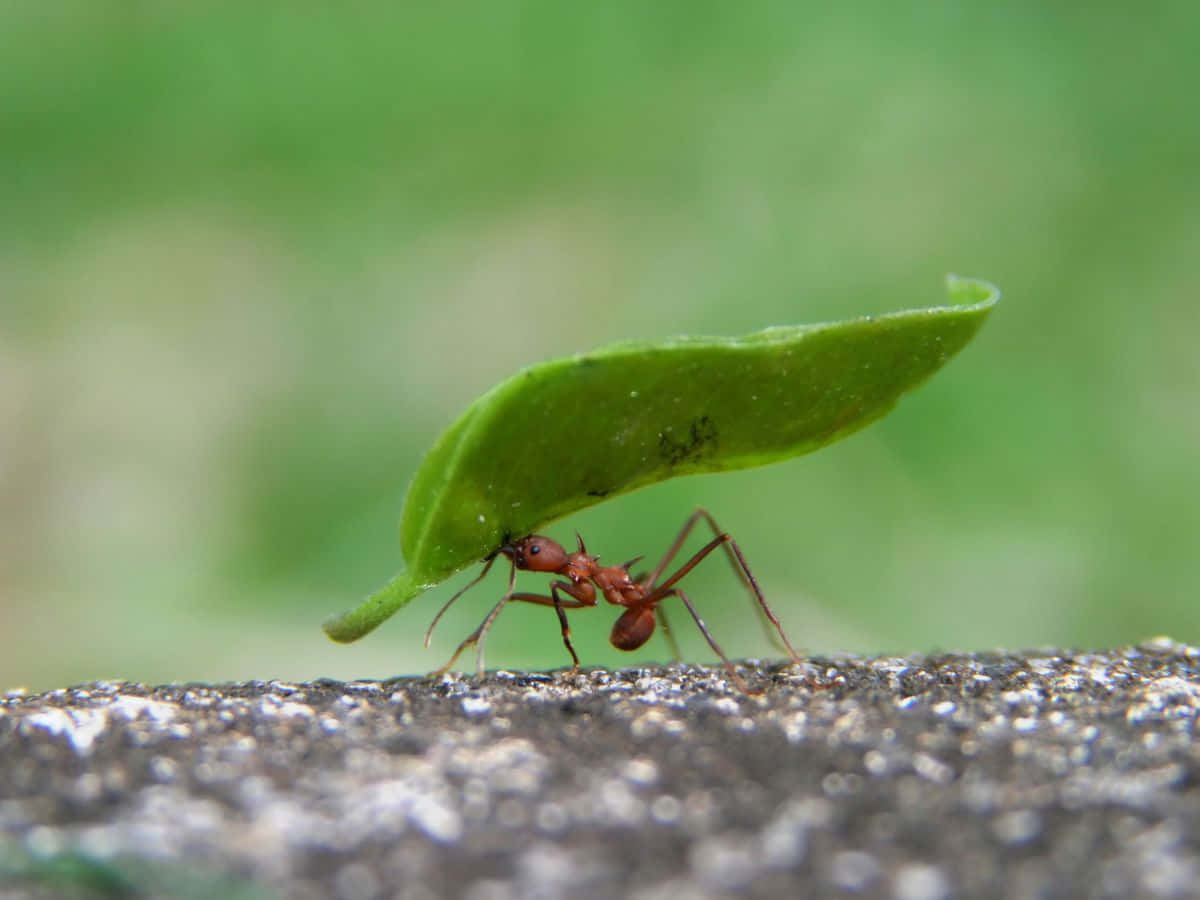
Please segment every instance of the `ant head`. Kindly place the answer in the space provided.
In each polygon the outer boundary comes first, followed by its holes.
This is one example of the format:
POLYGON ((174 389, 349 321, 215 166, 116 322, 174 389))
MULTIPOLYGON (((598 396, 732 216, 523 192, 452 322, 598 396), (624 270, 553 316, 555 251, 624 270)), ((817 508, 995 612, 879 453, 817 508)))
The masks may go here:
POLYGON ((518 569, 539 572, 557 572, 567 563, 567 554, 563 547, 551 539, 540 535, 531 535, 502 546, 499 551, 510 558, 518 569))

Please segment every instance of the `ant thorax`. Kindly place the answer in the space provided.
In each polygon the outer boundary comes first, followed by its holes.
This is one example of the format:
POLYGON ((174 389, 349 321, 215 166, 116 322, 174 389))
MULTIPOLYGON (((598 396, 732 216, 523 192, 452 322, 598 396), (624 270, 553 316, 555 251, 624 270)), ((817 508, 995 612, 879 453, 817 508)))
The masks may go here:
POLYGON ((568 554, 566 563, 561 573, 576 583, 589 580, 595 570, 595 563, 593 558, 585 553, 577 553, 568 554))
POLYGON ((644 592, 639 585, 632 581, 626 568, 619 566, 597 567, 591 574, 592 579, 608 601, 618 605, 627 605, 640 601, 644 596, 644 592))

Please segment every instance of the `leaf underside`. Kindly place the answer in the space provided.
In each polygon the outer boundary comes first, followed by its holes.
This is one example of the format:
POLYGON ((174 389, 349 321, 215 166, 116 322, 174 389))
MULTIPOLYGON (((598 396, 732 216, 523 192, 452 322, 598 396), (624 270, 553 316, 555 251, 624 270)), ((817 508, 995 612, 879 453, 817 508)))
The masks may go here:
POLYGON ((409 568, 358 607, 326 621, 325 630, 334 640, 351 641, 367 633, 424 590, 493 553, 508 538, 526 535, 569 513, 644 486, 681 475, 723 471, 773 463, 821 448, 887 414, 902 394, 927 380, 972 338, 998 300, 998 291, 988 283, 950 276, 947 283, 951 305, 824 324, 775 327, 740 338, 684 337, 654 342, 624 343, 527 367, 480 397, 435 443, 412 479, 402 515, 402 548, 409 568))

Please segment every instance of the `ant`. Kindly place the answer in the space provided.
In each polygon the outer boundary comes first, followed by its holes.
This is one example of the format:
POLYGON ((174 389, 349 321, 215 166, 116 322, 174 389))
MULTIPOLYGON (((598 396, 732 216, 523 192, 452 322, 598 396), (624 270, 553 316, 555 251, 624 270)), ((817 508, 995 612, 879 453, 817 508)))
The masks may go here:
POLYGON ((767 602, 737 543, 718 527, 710 513, 700 507, 693 512, 658 565, 649 573, 632 577, 629 569, 643 557, 638 557, 620 566, 600 566, 597 556, 589 555, 582 539, 577 533, 578 550, 570 553, 552 539, 537 534, 507 541, 484 560, 483 572, 448 600, 433 619, 425 635, 425 647, 429 646, 433 631, 443 614, 464 593, 484 578, 500 554, 512 561, 508 589, 477 628, 462 641, 447 664, 433 674, 444 675, 468 646, 477 646, 477 669, 483 671, 483 646, 488 631, 508 601, 519 601, 553 607, 559 619, 563 641, 577 670, 581 664, 572 643, 565 610, 596 606, 598 591, 608 602, 625 608, 613 626, 609 641, 618 649, 630 651, 640 648, 652 635, 659 620, 676 659, 681 655, 660 603, 669 596, 680 598, 712 649, 722 661, 733 682, 745 693, 752 693, 701 619, 686 593, 675 585, 717 547, 723 547, 729 560, 795 662, 801 659, 785 635, 780 622, 767 602), (709 525, 715 536, 666 579, 658 581, 700 519, 709 525), (550 595, 514 591, 517 569, 564 576, 550 584, 550 595))

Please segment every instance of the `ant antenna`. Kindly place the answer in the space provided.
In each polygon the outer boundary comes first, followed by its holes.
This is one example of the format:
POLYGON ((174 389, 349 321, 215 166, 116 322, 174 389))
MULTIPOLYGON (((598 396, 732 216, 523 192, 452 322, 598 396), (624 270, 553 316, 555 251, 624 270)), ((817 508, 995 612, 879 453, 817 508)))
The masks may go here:
POLYGON ((488 573, 500 551, 496 551, 487 557, 482 571, 471 581, 452 596, 439 610, 428 627, 424 637, 424 647, 428 649, 431 642, 432 635, 439 621, 454 602, 470 589, 480 582, 488 573))

